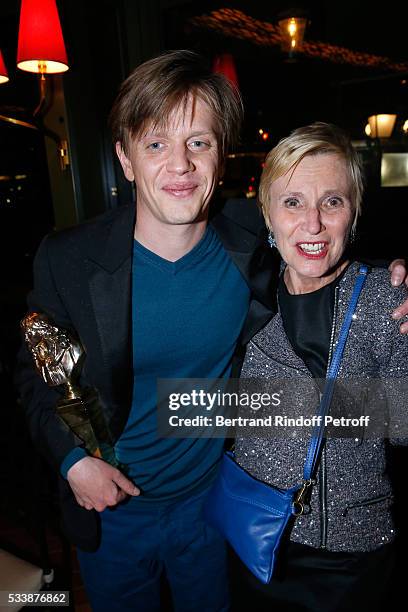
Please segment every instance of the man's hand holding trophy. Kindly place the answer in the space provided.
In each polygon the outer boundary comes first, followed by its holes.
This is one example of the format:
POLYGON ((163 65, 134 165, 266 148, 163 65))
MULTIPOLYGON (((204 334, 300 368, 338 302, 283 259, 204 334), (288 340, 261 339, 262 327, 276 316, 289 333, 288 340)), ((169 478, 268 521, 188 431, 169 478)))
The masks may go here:
POLYGON ((62 385, 65 393, 56 404, 56 412, 63 421, 84 444, 86 450, 90 457, 85 457, 72 466, 68 475, 69 482, 79 504, 88 509, 104 510, 108 506, 115 505, 130 495, 137 495, 141 492, 124 474, 126 467, 120 464, 115 456, 113 439, 99 401, 97 392, 91 388, 81 389, 78 383, 85 352, 79 341, 71 334, 53 324, 46 315, 33 312, 29 314, 22 320, 21 324, 26 344, 34 360, 36 369, 49 386, 54 387, 62 385), (93 458, 102 459, 96 462, 93 458))
POLYGON ((27 346, 33 357, 37 370, 48 385, 53 387, 63 385, 66 393, 57 403, 56 410, 59 416, 84 443, 89 454, 95 457, 102 458, 113 466, 119 467, 114 452, 114 446, 107 422, 100 406, 96 392, 89 389, 82 391, 78 385, 78 381, 85 352, 79 341, 66 331, 52 324, 47 315, 36 313, 31 313, 24 318, 21 324, 27 346))

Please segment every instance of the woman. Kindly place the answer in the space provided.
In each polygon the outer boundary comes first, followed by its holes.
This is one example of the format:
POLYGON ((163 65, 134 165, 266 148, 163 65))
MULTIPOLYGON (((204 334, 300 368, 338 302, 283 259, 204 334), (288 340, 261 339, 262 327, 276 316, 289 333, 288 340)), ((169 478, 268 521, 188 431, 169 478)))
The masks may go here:
MULTIPOLYGON (((338 127, 322 123, 316 123, 296 130, 288 137, 280 141, 267 157, 260 185, 260 200, 266 223, 271 232, 270 243, 278 249, 285 264, 278 289, 279 312, 249 343, 241 377, 246 378, 267 378, 284 379, 303 376, 324 379, 360 266, 347 258, 347 245, 354 232, 361 205, 363 186, 359 159, 348 138, 338 127)), ((257 588, 276 605, 276 610, 302 610, 319 611, 377 609, 393 568, 395 530, 391 513, 392 489, 386 470, 387 439, 365 437, 361 427, 356 438, 327 437, 321 456, 310 498, 308 512, 296 519, 287 546, 283 546, 281 563, 276 576, 265 586, 258 584, 257 588)), ((408 341, 399 332, 398 324, 389 320, 390 313, 405 297, 405 288, 390 288, 387 271, 380 269, 370 269, 353 318, 339 373, 339 378, 381 379, 391 393, 393 417, 404 416, 408 400, 392 390, 397 388, 390 380, 408 375, 408 341)), ((310 437, 310 429, 300 438, 239 438, 236 443, 236 459, 241 466, 258 479, 285 489, 300 483, 310 437)))

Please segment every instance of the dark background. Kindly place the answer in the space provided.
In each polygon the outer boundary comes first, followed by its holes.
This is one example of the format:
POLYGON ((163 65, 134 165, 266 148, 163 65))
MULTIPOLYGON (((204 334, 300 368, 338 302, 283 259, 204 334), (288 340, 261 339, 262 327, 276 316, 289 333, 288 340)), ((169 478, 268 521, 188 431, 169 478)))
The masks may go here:
MULTIPOLYGON (((400 134, 401 123, 408 118, 408 74, 385 69, 334 63, 326 60, 300 56, 290 63, 277 46, 262 47, 236 37, 225 37, 214 31, 193 26, 190 19, 224 7, 236 8, 256 19, 276 23, 278 14, 294 2, 254 1, 212 2, 208 1, 148 0, 59 0, 58 4, 71 69, 61 77, 65 97, 66 115, 60 119, 66 122, 72 159, 70 170, 75 188, 76 220, 82 220, 129 200, 131 192, 114 159, 107 124, 107 116, 120 82, 139 63, 164 50, 187 47, 202 52, 210 61, 221 52, 233 53, 246 112, 240 152, 265 152, 293 128, 316 120, 331 121, 345 128, 356 141, 365 141, 364 128, 369 115, 379 112, 396 112, 398 116, 393 141, 382 145, 391 150, 407 150, 408 140, 400 134), (271 134, 267 142, 262 141, 258 133, 259 127, 271 134)), ((21 192, 8 203, 7 190, 17 187, 11 182, 0 181, 0 224, 13 238, 3 253, 2 262, 11 256, 14 264, 23 256, 30 258, 41 236, 55 224, 53 211, 61 205, 51 194, 42 135, 34 131, 0 122, 0 175, 27 174, 27 179, 20 181, 21 192)), ((393 3, 376 9, 371 2, 311 2, 296 2, 295 7, 306 9, 309 21, 304 38, 348 47, 353 50, 389 57, 391 61, 407 61, 406 22, 408 10, 393 3)), ((378 160, 374 154, 372 142, 368 142, 364 153, 369 179, 365 210, 369 233, 363 247, 379 257, 405 254, 405 242, 400 222, 405 212, 405 191, 398 188, 379 189, 378 160), (373 240, 380 231, 381 239, 373 240)), ((0 108, 12 106, 32 110, 38 102, 38 87, 35 75, 19 71, 15 66, 19 7, 19 0, 2 0, 0 8, 1 47, 10 75, 10 83, 0 86, 0 108)), ((243 186, 252 176, 252 163, 248 159, 242 169, 231 167, 231 174, 241 176, 243 186)))
MULTIPOLYGON (((363 217, 360 224, 358 249, 371 258, 390 258, 406 255, 407 188, 381 188, 379 158, 381 151, 408 151, 408 139, 401 134, 401 125, 408 117, 408 74, 378 67, 356 66, 300 56, 291 63, 277 46, 263 47, 192 25, 191 19, 221 8, 236 8, 256 19, 276 23, 278 13, 293 6, 307 11, 309 20, 304 38, 387 57, 392 61, 408 62, 406 23, 408 15, 407 7, 395 2, 379 5, 372 2, 306 2, 242 1, 226 2, 163 0, 57 0, 70 66, 69 72, 55 78, 63 89, 64 107, 56 109, 56 122, 68 135, 71 163, 63 178, 72 182, 72 202, 59 197, 56 188, 62 176, 49 165, 43 132, 0 122, 0 365, 2 437, 0 445, 4 466, 10 466, 10 458, 33 453, 28 440, 17 442, 9 433, 22 427, 11 381, 18 338, 18 322, 25 310, 25 296, 31 285, 32 260, 41 238, 53 228, 69 224, 60 220, 64 217, 80 221, 127 202, 133 197, 130 185, 124 179, 114 157, 107 122, 108 113, 120 83, 135 66, 165 49, 190 48, 203 53, 211 61, 218 54, 229 51, 234 57, 246 112, 240 152, 246 154, 237 160, 229 160, 223 189, 226 195, 244 195, 254 176, 255 187, 260 174, 262 157, 280 138, 296 127, 317 120, 334 122, 346 129, 361 149, 368 175, 363 217), (369 114, 397 112, 397 123, 392 139, 378 143, 365 138, 364 129, 369 114), (269 133, 269 139, 263 142, 257 132, 261 128, 269 133)), ((0 46, 9 71, 10 83, 0 86, 0 112, 23 118, 29 117, 38 102, 37 76, 15 69, 20 1, 2 0, 0 4, 0 46)), ((16 474, 3 467, 1 474, 11 491, 16 490, 16 474)), ((405 454, 396 450, 395 456, 397 464, 406 465, 405 454)), ((15 497, 21 512, 20 496, 8 495, 5 509, 15 497)))
MULTIPOLYGON (((367 185, 357 244, 359 253, 374 258, 392 258, 406 255, 405 225, 408 188, 380 188, 380 151, 408 151, 408 137, 402 134, 401 125, 408 117, 408 74, 381 67, 354 66, 299 55, 296 61, 289 62, 278 46, 259 46, 238 37, 224 36, 214 31, 192 25, 192 19, 221 8, 235 8, 256 19, 276 24, 279 13, 293 6, 293 2, 255 1, 111 0, 57 0, 70 66, 68 73, 48 79, 49 92, 58 83, 63 93, 63 108, 55 102, 54 121, 66 134, 70 150, 70 165, 64 173, 49 165, 43 133, 0 121, 0 264, 1 324, 0 335, 13 345, 17 340, 15 322, 24 310, 25 296, 31 282, 32 259, 40 240, 48 231, 86 219, 129 201, 133 196, 130 184, 125 180, 113 153, 107 118, 120 82, 139 63, 166 49, 191 48, 203 53, 210 63, 216 55, 227 51, 233 55, 246 111, 240 151, 245 156, 228 162, 223 189, 224 196, 245 195, 250 185, 257 185, 263 156, 282 137, 296 127, 316 120, 331 121, 345 128, 359 145, 365 162, 367 185), (380 144, 365 137, 364 129, 368 116, 378 112, 396 112, 397 121, 392 138, 380 144), (261 140, 258 131, 261 127, 270 134, 267 141, 261 140)), ((310 2, 295 3, 309 15, 305 39, 344 46, 352 50, 389 57, 390 63, 407 61, 406 32, 408 9, 394 3, 377 8, 370 2, 310 2)), ((1 47, 11 81, 0 87, 0 113, 23 118, 30 116, 39 99, 37 76, 15 68, 20 1, 2 0, 0 7, 1 47)), ((45 116, 45 124, 50 124, 50 114, 45 116)))

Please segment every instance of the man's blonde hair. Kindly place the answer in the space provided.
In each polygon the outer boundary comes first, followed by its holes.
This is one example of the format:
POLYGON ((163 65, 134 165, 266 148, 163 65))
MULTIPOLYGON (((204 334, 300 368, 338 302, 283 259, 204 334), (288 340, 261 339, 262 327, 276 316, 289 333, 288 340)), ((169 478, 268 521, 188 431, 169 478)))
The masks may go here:
POLYGON ((303 158, 310 155, 327 154, 336 154, 345 160, 351 183, 351 201, 354 211, 352 230, 356 227, 358 217, 361 213, 361 205, 363 193, 363 182, 362 163, 347 134, 341 129, 335 125, 321 122, 316 122, 309 125, 295 129, 288 137, 281 139, 277 145, 267 155, 259 186, 259 203, 267 225, 269 227, 270 186, 273 182, 290 171, 294 171, 303 158))
POLYGON ((214 130, 218 141, 220 161, 223 165, 225 155, 237 145, 243 116, 243 106, 239 91, 225 76, 212 72, 205 58, 190 50, 177 50, 164 53, 139 65, 121 85, 110 114, 110 125, 114 143, 119 142, 127 155, 130 141, 140 135, 149 123, 155 128, 166 130, 172 111, 181 107, 184 113, 191 96, 194 102, 199 98, 208 105, 214 119, 214 130))

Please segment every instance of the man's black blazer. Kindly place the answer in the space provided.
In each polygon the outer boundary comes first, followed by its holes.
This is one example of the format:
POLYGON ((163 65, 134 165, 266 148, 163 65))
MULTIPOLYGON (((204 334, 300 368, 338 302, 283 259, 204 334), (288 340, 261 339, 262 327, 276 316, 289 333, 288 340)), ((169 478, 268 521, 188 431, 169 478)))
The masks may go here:
MULTIPOLYGON (((86 357, 83 365, 81 385, 94 387, 98 390, 102 405, 115 439, 119 437, 126 423, 131 407, 133 377, 131 335, 131 272, 135 206, 130 204, 111 211, 96 219, 66 230, 51 234, 43 240, 34 261, 34 288, 28 299, 29 310, 46 313, 56 325, 69 330, 77 335, 85 349, 86 357)), ((240 270, 252 290, 252 299, 236 353, 234 375, 238 373, 245 343, 271 318, 276 308, 276 289, 278 261, 266 244, 263 223, 254 203, 247 200, 230 200, 210 221, 228 253, 240 270)), ((36 445, 45 455, 57 471, 66 455, 81 442, 54 412, 55 403, 60 397, 59 391, 48 387, 34 369, 33 361, 26 348, 22 347, 19 357, 19 366, 16 378, 32 436, 36 445)), ((97 512, 85 510, 77 504, 68 483, 59 476, 63 520, 66 533, 74 543, 84 550, 95 550, 99 543, 97 512)))

